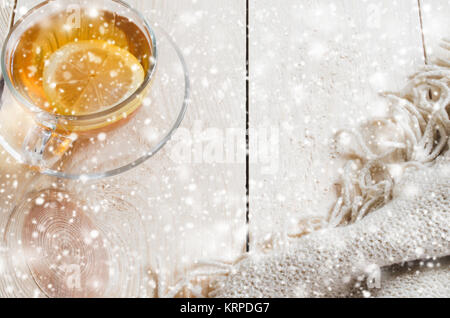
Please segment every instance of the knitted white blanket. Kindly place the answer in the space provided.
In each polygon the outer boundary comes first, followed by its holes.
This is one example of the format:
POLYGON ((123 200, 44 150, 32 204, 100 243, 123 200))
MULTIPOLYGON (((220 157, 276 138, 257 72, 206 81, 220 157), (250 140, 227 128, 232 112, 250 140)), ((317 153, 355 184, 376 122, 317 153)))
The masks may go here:
POLYGON ((393 201, 355 224, 343 227, 325 229, 295 240, 288 252, 265 255, 250 255, 236 265, 227 278, 217 283, 213 296, 237 297, 332 297, 357 296, 360 292, 354 289, 361 286, 364 296, 372 294, 380 296, 450 296, 450 268, 447 263, 433 260, 450 254, 450 158, 440 162, 433 167, 409 173, 395 189, 393 201), (379 278, 377 271, 382 267, 414 260, 423 258, 429 259, 423 266, 394 277, 381 273, 379 278), (366 284, 366 276, 374 279, 373 286, 381 289, 368 290, 366 284), (421 269, 428 269, 425 274, 420 274, 421 269), (428 267, 432 265, 437 268, 431 271, 428 267))

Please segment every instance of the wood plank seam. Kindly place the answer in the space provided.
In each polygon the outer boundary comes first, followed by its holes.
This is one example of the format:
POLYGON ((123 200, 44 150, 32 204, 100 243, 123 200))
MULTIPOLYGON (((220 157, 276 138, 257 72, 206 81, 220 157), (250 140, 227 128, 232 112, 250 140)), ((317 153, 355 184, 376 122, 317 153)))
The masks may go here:
POLYGON ((417 0, 418 4, 418 10, 420 23, 420 27, 421 33, 422 41, 424 56, 424 60, 426 65, 428 65, 428 59, 426 47, 425 42, 425 37, 423 25, 423 20, 422 7, 421 0, 417 0))
POLYGON ((10 24, 10 30, 11 30, 15 22, 15 18, 17 7, 18 0, 14 0, 13 10, 12 12, 10 24))
POLYGON ((247 227, 246 242, 246 252, 250 252, 250 236, 249 232, 250 210, 250 184, 249 179, 250 173, 249 169, 250 157, 250 140, 249 131, 250 127, 249 106, 249 82, 250 78, 249 69, 250 65, 249 64, 249 0, 246 0, 246 151, 246 213, 246 223, 247 227))

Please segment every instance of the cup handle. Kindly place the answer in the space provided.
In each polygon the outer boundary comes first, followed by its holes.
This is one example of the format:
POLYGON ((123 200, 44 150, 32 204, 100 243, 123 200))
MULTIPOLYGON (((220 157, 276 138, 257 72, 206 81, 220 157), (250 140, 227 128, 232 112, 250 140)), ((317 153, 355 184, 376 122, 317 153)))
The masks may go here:
POLYGON ((30 128, 23 142, 23 153, 25 157, 25 163, 35 167, 44 168, 50 168, 59 161, 64 154, 77 139, 77 135, 73 133, 69 134, 62 134, 49 127, 43 126, 37 124, 30 128))

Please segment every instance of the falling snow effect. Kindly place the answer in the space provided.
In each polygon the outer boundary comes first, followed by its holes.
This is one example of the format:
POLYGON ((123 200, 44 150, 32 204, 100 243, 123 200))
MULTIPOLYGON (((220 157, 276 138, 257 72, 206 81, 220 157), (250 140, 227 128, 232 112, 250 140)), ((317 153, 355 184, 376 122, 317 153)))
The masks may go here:
MULTIPOLYGON (((77 176, 74 181, 60 180, 23 171, 3 152, 5 171, 17 171, 3 174, 0 192, 3 201, 0 233, 7 238, 0 247, 0 296, 118 296, 171 297, 180 295, 203 296, 211 289, 210 296, 265 296, 300 297, 347 296, 368 297, 402 295, 412 292, 449 295, 447 270, 433 276, 433 269, 446 268, 449 262, 438 258, 449 254, 449 160, 444 154, 448 147, 449 66, 444 61, 415 75, 403 91, 384 96, 392 102, 389 108, 381 101, 368 111, 360 106, 366 93, 351 88, 361 81, 376 92, 395 86, 393 76, 381 65, 373 65, 361 71, 365 77, 340 76, 339 71, 350 69, 377 49, 400 68, 411 68, 415 48, 406 46, 393 55, 383 50, 383 44, 402 46, 392 35, 380 32, 387 9, 377 3, 368 6, 370 34, 358 32, 348 39, 342 26, 356 30, 359 21, 350 17, 340 22, 341 8, 329 2, 316 4, 311 13, 303 16, 306 28, 295 29, 285 22, 284 13, 297 20, 305 8, 300 0, 289 12, 281 12, 280 6, 256 11, 254 17, 259 24, 270 22, 284 25, 281 33, 264 30, 264 39, 252 38, 252 54, 257 56, 251 64, 251 101, 259 107, 268 101, 272 110, 262 108, 252 112, 252 120, 266 123, 277 121, 282 148, 301 149, 301 157, 294 157, 296 167, 283 170, 284 158, 278 175, 251 176, 252 193, 263 193, 251 208, 262 213, 262 230, 253 227, 256 249, 262 247, 265 253, 254 251, 239 260, 246 236, 243 164, 238 161, 226 166, 212 136, 222 127, 230 127, 246 121, 226 103, 242 104, 243 89, 235 88, 235 82, 243 83, 244 68, 234 67, 234 60, 244 60, 232 41, 238 32, 244 38, 245 20, 230 26, 227 11, 213 4, 214 10, 199 9, 201 1, 194 1, 174 21, 183 27, 183 33, 174 32, 177 38, 184 38, 186 33, 201 34, 206 20, 214 34, 181 46, 192 73, 194 107, 188 115, 187 126, 206 117, 212 122, 200 134, 174 140, 152 160, 142 164, 137 160, 153 155, 154 147, 167 136, 187 101, 184 72, 177 53, 163 33, 157 33, 160 56, 157 76, 149 94, 143 98, 140 112, 121 127, 75 141, 54 170, 77 176), (318 214, 332 198, 330 185, 338 179, 330 176, 330 170, 338 170, 340 186, 339 197, 330 215, 318 214), (191 161, 173 164, 169 154, 175 145, 188 146, 191 161), (19 199, 26 193, 29 214, 17 215, 4 224, 19 199), (95 181, 93 177, 134 162, 128 171, 114 177, 95 181), (281 90, 274 83, 272 93, 260 81, 276 82, 278 74, 289 74, 288 85, 281 90), (281 37, 289 39, 290 59, 277 58, 281 37), (331 111, 337 99, 348 112, 341 112, 332 120, 324 114, 331 111), (340 93, 321 104, 316 96, 327 96, 331 86, 340 93), (338 169, 337 158, 345 153, 353 159, 338 169), (387 266, 398 263, 397 276, 392 278, 387 266), (232 37, 218 28, 219 23, 234 31, 232 37), (41 209, 57 209, 60 213, 44 213, 37 219, 41 209), (269 211, 274 219, 264 220, 263 211, 269 211), (325 70, 330 70, 330 78, 320 78, 325 70), (220 105, 225 115, 209 105, 220 105), (257 51, 268 43, 272 49, 257 51), (223 70, 230 72, 225 79, 221 77, 223 70), (275 63, 276 75, 269 71, 275 63), (344 131, 341 127, 355 127, 344 131)), ((36 75, 37 69, 28 68, 24 71, 29 78, 36 75)), ((111 70, 107 75, 114 81, 120 70, 111 70)), ((20 118, 14 123, 26 126, 28 120, 20 118)), ((89 15, 96 19, 100 11, 90 10, 89 15)), ((73 74, 63 73, 65 80, 71 80, 73 74)), ((29 9, 21 6, 18 10, 22 15, 29 9)), ((253 172, 259 169, 258 162, 252 163, 253 172)), ((97 30, 103 35, 106 26, 97 30)))

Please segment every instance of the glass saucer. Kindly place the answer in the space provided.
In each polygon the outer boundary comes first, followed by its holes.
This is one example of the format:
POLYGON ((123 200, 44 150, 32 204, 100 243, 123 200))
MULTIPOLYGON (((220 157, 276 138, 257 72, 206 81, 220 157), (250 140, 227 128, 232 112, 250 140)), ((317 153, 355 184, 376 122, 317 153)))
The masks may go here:
POLYGON ((5 230, 2 253, 2 274, 0 278, 0 297, 56 297, 60 298, 73 297, 133 297, 146 296, 145 286, 147 282, 145 278, 147 255, 148 251, 146 233, 139 211, 131 205, 124 206, 120 199, 105 195, 100 189, 91 188, 83 190, 79 182, 54 182, 44 177, 38 177, 31 187, 33 190, 27 194, 12 213, 5 230))
MULTIPOLYGON (((190 86, 188 72, 182 53, 168 33, 160 27, 154 27, 153 30, 155 34, 158 48, 158 65, 149 92, 144 98, 141 107, 124 122, 121 126, 112 128, 107 132, 103 132, 87 137, 79 138, 54 166, 50 168, 38 168, 39 172, 45 175, 74 180, 80 179, 85 181, 118 175, 131 169, 141 164, 153 156, 164 146, 181 123, 185 114, 189 99, 190 86)), ((21 158, 21 152, 16 150, 13 145, 9 145, 6 138, 1 138, 1 143, 13 156, 18 162, 27 162, 25 158, 21 158)))

